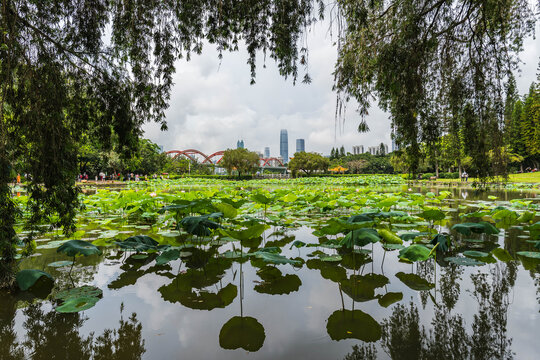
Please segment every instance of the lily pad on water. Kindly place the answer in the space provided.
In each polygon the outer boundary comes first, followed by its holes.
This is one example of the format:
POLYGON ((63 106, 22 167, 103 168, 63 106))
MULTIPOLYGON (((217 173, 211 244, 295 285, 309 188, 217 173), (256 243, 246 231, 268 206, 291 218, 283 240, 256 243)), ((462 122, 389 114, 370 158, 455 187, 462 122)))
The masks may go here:
POLYGON ((93 286, 85 285, 83 286, 69 289, 58 292, 54 297, 54 299, 62 301, 66 301, 72 299, 84 297, 90 297, 101 298, 103 294, 102 290, 93 286))
POLYGON ((425 279, 415 274, 406 274, 402 272, 398 272, 395 276, 411 289, 419 291, 429 290, 435 287, 435 285, 429 282, 425 279))
POLYGON ((522 251, 518 252, 515 254, 522 256, 535 259, 540 259, 540 252, 522 251))
POLYGON ((149 236, 145 235, 135 235, 137 236, 132 236, 120 242, 115 242, 120 248, 129 250, 142 251, 146 251, 152 249, 156 249, 159 244, 158 242, 149 236))
POLYGON ((405 248, 405 246, 400 244, 383 244, 382 246, 384 250, 390 251, 395 250, 400 250, 404 248, 405 248))
POLYGON ((485 257, 489 256, 489 254, 484 252, 471 250, 468 250, 463 252, 463 255, 470 257, 479 258, 485 257))
POLYGON ((262 251, 258 251, 254 253, 256 257, 262 259, 263 261, 275 264, 292 264, 297 265, 302 263, 296 260, 289 259, 286 257, 278 254, 267 252, 262 251))
POLYGON ((66 300, 63 304, 56 307, 55 310, 61 313, 74 313, 86 310, 92 308, 99 300, 99 298, 93 297, 76 297, 78 298, 73 298, 66 300))
POLYGON ((58 268, 59 267, 70 266, 75 262, 71 261, 58 261, 54 262, 47 264, 47 266, 52 267, 58 268))
POLYGON ((329 316, 327 323, 327 331, 332 340, 357 339, 366 342, 375 342, 381 338, 382 333, 380 324, 368 314, 358 310, 351 311, 349 310, 337 310, 329 316))
POLYGON ((101 250, 94 245, 85 241, 81 240, 69 240, 57 249, 57 252, 66 254, 67 256, 74 257, 77 255, 82 255, 87 256, 96 254, 101 255, 102 254, 101 250))
POLYGON ((472 258, 464 257, 445 257, 444 260, 451 263, 458 265, 465 266, 473 266, 484 265, 485 263, 481 261, 472 258))
POLYGON ((232 350, 241 348, 247 351, 254 352, 258 351, 262 346, 265 340, 265 331, 263 326, 253 317, 243 317, 235 316, 225 323, 221 329, 219 336, 219 343, 222 348, 232 350))
POLYGON ((49 283, 53 283, 54 279, 51 275, 43 271, 34 269, 26 269, 18 272, 16 276, 16 281, 19 288, 24 291, 25 291, 33 287, 42 277, 44 282, 49 283))
POLYGON ((477 223, 467 223, 455 224, 451 229, 456 231, 464 235, 468 236, 473 233, 484 233, 490 235, 499 233, 499 230, 491 224, 487 222, 481 222, 477 223))

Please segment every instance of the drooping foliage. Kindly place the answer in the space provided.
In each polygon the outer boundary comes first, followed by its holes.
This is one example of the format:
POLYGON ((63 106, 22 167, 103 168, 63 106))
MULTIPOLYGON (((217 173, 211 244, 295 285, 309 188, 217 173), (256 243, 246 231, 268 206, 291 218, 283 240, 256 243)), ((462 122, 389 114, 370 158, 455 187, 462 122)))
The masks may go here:
MULTIPOLYGON (((166 129, 165 115, 172 86, 176 60, 201 53, 205 41, 217 47, 220 58, 223 52, 238 50, 242 40, 246 45, 252 81, 255 77, 257 51, 261 51, 276 61, 280 74, 296 81, 300 68, 306 64, 307 50, 299 46, 300 35, 322 11, 322 2, 313 0, 221 2, 193 0, 183 1, 99 1, 83 2, 77 0, 55 1, 1 0, 0 8, 0 198, 1 227, 0 238, 0 255, 3 273, 9 273, 14 263, 16 237, 12 229, 17 220, 8 186, 16 159, 23 158, 28 160, 20 172, 30 174, 28 209, 32 215, 28 223, 31 230, 26 240, 29 244, 38 223, 48 223, 69 233, 75 229, 73 219, 79 204, 74 183, 77 173, 77 143, 84 133, 91 133, 103 144, 111 143, 111 137, 116 133, 120 149, 132 149, 136 143, 142 123, 153 120, 166 129)), ((306 73, 302 81, 311 81, 306 73)))
POLYGON ((338 58, 335 70, 335 88, 339 96, 338 114, 351 97, 358 102, 358 110, 362 118, 358 129, 365 132, 368 128, 365 117, 373 97, 377 98, 381 107, 390 112, 397 145, 406 149, 412 172, 416 172, 421 155, 420 142, 431 148, 443 133, 450 133, 456 138, 461 130, 464 134, 467 155, 472 156, 480 177, 490 176, 499 171, 500 161, 483 164, 490 150, 501 151, 504 120, 504 82, 517 67, 517 54, 522 48, 523 39, 534 29, 534 15, 527 0, 489 1, 392 0, 375 2, 371 1, 340 0, 335 15, 339 32, 338 58))

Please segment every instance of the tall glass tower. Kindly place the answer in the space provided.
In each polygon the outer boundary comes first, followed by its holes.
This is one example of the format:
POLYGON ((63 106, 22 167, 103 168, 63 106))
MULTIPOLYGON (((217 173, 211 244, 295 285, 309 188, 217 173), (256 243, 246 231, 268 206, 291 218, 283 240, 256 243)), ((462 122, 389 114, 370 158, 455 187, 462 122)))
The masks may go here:
POLYGON ((281 129, 280 134, 280 155, 282 158, 284 163, 288 163, 288 134, 286 129, 281 129))
POLYGON ((296 152, 305 152, 305 140, 303 139, 296 139, 296 152))
POLYGON ((264 152, 264 157, 266 158, 270 158, 270 149, 269 147, 265 147, 264 152))

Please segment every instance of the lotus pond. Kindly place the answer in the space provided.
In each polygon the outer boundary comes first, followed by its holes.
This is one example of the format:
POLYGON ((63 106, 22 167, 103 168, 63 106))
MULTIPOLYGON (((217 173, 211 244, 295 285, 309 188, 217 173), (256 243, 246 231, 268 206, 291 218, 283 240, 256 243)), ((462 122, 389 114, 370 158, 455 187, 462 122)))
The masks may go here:
MULTIPOLYGON (((21 260, 17 282, 21 290, 0 293, 0 359, 344 359, 492 359, 496 358, 537 359, 540 352, 540 197, 537 190, 502 190, 478 192, 472 189, 410 187, 397 177, 366 176, 334 179, 233 182, 186 179, 135 184, 122 188, 96 188, 82 195, 85 207, 78 216, 77 232, 68 238, 45 223, 33 256, 21 260)), ((23 210, 26 200, 24 194, 16 198, 23 210)))

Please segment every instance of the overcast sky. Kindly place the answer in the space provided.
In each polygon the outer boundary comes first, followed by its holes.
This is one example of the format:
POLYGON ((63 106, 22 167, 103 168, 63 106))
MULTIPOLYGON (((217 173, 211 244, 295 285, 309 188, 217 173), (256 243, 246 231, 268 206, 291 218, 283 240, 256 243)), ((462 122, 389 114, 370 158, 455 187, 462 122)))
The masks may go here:
MULTIPOLYGON (((147 124, 143 127, 146 137, 169 150, 197 149, 208 155, 216 151, 235 148, 237 140, 242 139, 249 150, 262 152, 267 145, 272 156, 279 156, 279 139, 280 129, 287 129, 289 140, 289 157, 295 152, 295 139, 305 138, 305 150, 329 154, 332 147, 345 146, 346 151, 352 152, 352 145, 374 146, 384 142, 390 147, 390 117, 374 104, 367 119, 371 131, 362 135, 356 131, 359 121, 354 104, 349 104, 344 125, 335 122, 336 94, 332 91, 333 79, 332 73, 336 58, 336 49, 324 23, 319 23, 312 28, 307 38, 309 50, 309 71, 313 82, 307 86, 299 81, 294 87, 291 79, 286 80, 279 75, 273 60, 267 59, 265 69, 261 57, 258 62, 256 85, 250 85, 250 72, 245 51, 224 54, 221 64, 214 47, 207 45, 200 56, 195 55, 190 62, 178 61, 170 103, 167 113, 168 131, 162 132, 156 124, 147 124)), ((523 62, 517 81, 520 94, 524 94, 535 79, 540 55, 540 40, 529 38, 524 45, 525 51, 520 55, 523 62)), ((539 25, 536 33, 540 33, 539 25)))

